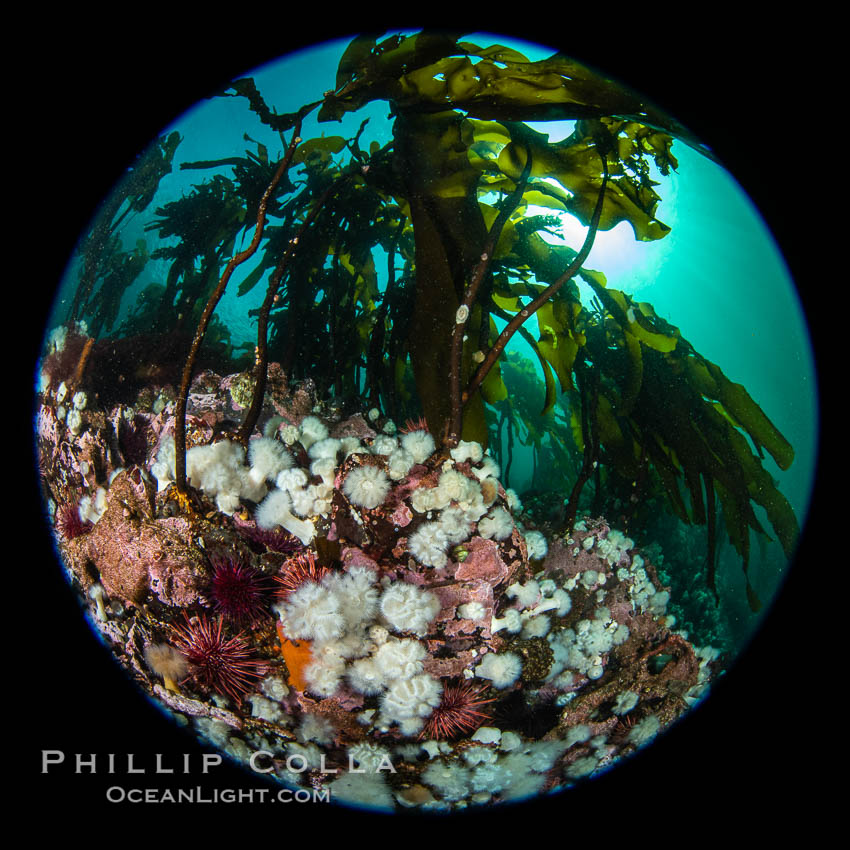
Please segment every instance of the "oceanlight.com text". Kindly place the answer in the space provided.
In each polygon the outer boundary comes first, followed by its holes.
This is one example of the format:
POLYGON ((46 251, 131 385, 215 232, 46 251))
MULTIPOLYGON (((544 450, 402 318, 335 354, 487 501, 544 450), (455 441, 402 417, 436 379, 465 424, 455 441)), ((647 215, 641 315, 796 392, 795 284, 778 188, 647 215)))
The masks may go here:
POLYGON ((213 789, 197 787, 176 789, 148 788, 125 788, 121 786, 112 786, 106 790, 106 800, 111 803, 178 804, 221 804, 240 803, 244 804, 283 803, 330 803, 330 789, 294 789, 282 788, 273 792, 269 789, 213 789))

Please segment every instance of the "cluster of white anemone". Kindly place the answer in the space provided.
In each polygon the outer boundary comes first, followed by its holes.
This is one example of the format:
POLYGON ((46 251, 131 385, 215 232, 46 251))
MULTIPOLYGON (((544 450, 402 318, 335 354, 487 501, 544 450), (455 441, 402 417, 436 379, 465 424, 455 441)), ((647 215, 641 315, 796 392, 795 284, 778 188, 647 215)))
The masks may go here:
MULTIPOLYGON (((249 466, 245 464, 246 452, 239 443, 225 439, 215 443, 191 448, 186 454, 186 471, 188 483, 215 498, 218 509, 224 513, 231 514, 238 508, 242 498, 257 502, 267 494, 267 481, 273 481, 280 471, 293 465, 293 461, 283 445, 272 438, 260 437, 249 444, 248 456, 249 466)), ((163 491, 175 478, 176 450, 174 436, 166 436, 161 442, 150 472, 158 482, 158 490, 163 491)))
MULTIPOLYGON (((263 436, 250 440, 247 454, 240 444, 226 439, 209 445, 191 448, 186 455, 188 483, 215 498, 217 509, 232 515, 244 500, 256 503, 255 520, 261 529, 283 528, 309 546, 315 535, 315 517, 328 517, 339 465, 352 454, 369 454, 382 460, 367 461, 349 470, 341 483, 342 492, 354 508, 374 509, 385 503, 394 482, 406 478, 414 465, 426 462, 436 449, 433 437, 423 428, 399 435, 390 421, 368 446, 356 437, 331 438, 327 427, 317 416, 309 415, 297 427, 277 419, 263 436), (288 448, 299 442, 310 458, 309 470, 296 466, 288 448)), ((461 441, 444 464, 436 485, 415 487, 409 498, 414 511, 427 517, 408 538, 408 550, 421 565, 438 568, 447 565, 449 548, 470 539, 475 532, 485 539, 506 540, 515 530, 511 509, 522 507, 513 490, 506 490, 508 509, 495 505, 499 492, 499 466, 476 442, 461 441), (454 465, 468 464, 469 475, 454 465)), ((176 452, 173 436, 163 438, 151 470, 161 491, 174 481, 176 452)), ((530 558, 539 559, 546 555, 546 540, 540 532, 523 531, 530 558)))
POLYGON ((493 727, 481 727, 472 737, 473 742, 481 742, 464 750, 462 759, 447 761, 435 756, 422 774, 422 780, 441 795, 442 800, 448 803, 468 799, 476 803, 485 803, 496 793, 504 800, 518 800, 539 792, 546 782, 546 776, 557 760, 572 744, 566 740, 531 742, 510 731, 503 732, 493 727))
POLYGON ((346 681, 352 689, 366 695, 379 695, 381 711, 378 723, 386 728, 395 723, 404 735, 413 735, 420 731, 426 719, 440 702, 442 687, 440 681, 423 671, 428 652, 418 639, 425 634, 440 610, 440 601, 434 594, 402 581, 379 584, 374 570, 363 566, 353 566, 343 573, 331 573, 318 582, 307 581, 275 607, 287 638, 311 640, 312 662, 303 670, 308 691, 320 697, 332 697, 346 681))
POLYGON ((428 519, 411 534, 407 543, 409 551, 421 565, 438 568, 445 566, 448 560, 447 550, 452 545, 461 543, 471 538, 476 527, 480 536, 501 541, 511 536, 515 525, 508 510, 493 504, 498 496, 498 466, 489 455, 485 455, 479 443, 462 442, 451 453, 452 459, 445 462, 435 486, 418 488, 411 493, 410 504, 415 512, 426 515, 428 519), (454 463, 470 462, 471 476, 454 467, 454 463))

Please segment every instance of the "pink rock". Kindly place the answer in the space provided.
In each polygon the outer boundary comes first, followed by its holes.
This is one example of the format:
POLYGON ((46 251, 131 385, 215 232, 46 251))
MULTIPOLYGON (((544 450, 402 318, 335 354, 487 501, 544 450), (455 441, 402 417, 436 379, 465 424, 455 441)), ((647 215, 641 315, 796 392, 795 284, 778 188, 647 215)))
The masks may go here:
POLYGON ((168 560, 152 561, 148 566, 148 573, 150 581, 150 588, 159 599, 167 604, 185 608, 197 601, 198 597, 198 590, 196 577, 192 567, 184 562, 168 560))
POLYGON ((477 660, 478 656, 474 655, 471 650, 466 650, 447 658, 438 658, 430 657, 423 662, 424 671, 432 676, 440 678, 445 677, 457 678, 462 677, 464 669, 471 669, 477 660))
POLYGON ((345 547, 342 553, 342 561, 347 570, 355 566, 366 567, 379 573, 380 569, 376 561, 368 556, 360 549, 356 547, 345 547))
POLYGON ((215 409, 224 405, 214 393, 190 393, 187 400, 187 409, 197 411, 215 409))
POLYGON ((412 511, 405 503, 400 503, 389 517, 391 522, 396 526, 400 528, 405 527, 410 523, 413 517, 412 511))
POLYGON ((494 541, 478 537, 474 537, 464 545, 468 553, 466 559, 458 566, 454 578, 459 581, 484 581, 493 586, 497 585, 508 577, 509 569, 500 556, 498 544, 494 541))
POLYGON ((431 592, 437 595, 441 603, 441 610, 435 621, 444 623, 444 631, 447 636, 468 635, 481 628, 489 634, 489 625, 494 609, 494 597, 492 585, 485 581, 474 581, 470 582, 457 583, 431 588, 431 592), (484 607, 484 613, 480 619, 459 618, 457 612, 458 607, 471 602, 478 602, 484 607))
POLYGON ((337 703, 340 708, 347 712, 359 711, 364 706, 364 696, 351 688, 344 684, 334 693, 333 698, 337 703))
POLYGON ((377 436, 377 432, 368 424, 361 414, 357 414, 337 424, 330 432, 330 436, 337 439, 342 439, 346 437, 356 437, 363 441, 369 439, 373 439, 377 436))
POLYGON ((107 491, 107 509, 86 538, 89 556, 96 566, 107 594, 116 595, 132 604, 141 604, 152 591, 163 603, 185 607, 197 601, 199 594, 195 576, 204 574, 199 555, 187 542, 191 537, 187 521, 181 518, 153 519, 153 489, 151 483, 141 476, 135 467, 118 473, 107 491))

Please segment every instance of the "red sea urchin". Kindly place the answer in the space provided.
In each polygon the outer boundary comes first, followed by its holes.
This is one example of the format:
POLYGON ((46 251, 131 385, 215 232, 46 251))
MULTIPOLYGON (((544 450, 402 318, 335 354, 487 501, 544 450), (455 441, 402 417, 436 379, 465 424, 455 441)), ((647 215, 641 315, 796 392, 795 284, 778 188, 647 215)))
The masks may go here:
POLYGON ((306 581, 320 583, 324 576, 332 572, 326 567, 316 565, 315 555, 311 552, 305 552, 299 555, 289 559, 285 564, 280 574, 274 577, 279 586, 277 590, 278 597, 285 599, 306 581))
POLYGON ((63 540, 67 542, 83 534, 90 532, 93 527, 92 522, 82 520, 79 513, 79 504, 76 500, 60 506, 57 510, 55 524, 56 530, 63 540))
POLYGON ((405 423, 398 431, 402 434, 410 433, 421 430, 427 432, 429 432, 427 421, 423 416, 420 416, 415 420, 408 418, 405 423))
POLYGON ((483 712, 476 710, 476 707, 495 701, 492 699, 478 699, 487 689, 487 685, 474 685, 468 682, 448 685, 444 688, 440 705, 436 707, 419 736, 420 738, 441 740, 454 738, 462 734, 469 734, 479 727, 489 716, 483 712))
POLYGON ((268 607, 273 588, 270 579, 253 566, 229 554, 218 554, 210 557, 213 573, 210 583, 209 594, 214 610, 229 621, 239 626, 252 626, 265 616, 270 614, 268 607))
POLYGON ((211 622, 203 613, 191 620, 184 611, 185 626, 172 626, 174 633, 173 646, 186 656, 193 668, 190 676, 200 685, 221 695, 228 696, 238 704, 255 682, 264 675, 266 665, 257 658, 252 657, 251 650, 240 633, 228 639, 222 633, 223 618, 219 617, 216 623, 211 622))

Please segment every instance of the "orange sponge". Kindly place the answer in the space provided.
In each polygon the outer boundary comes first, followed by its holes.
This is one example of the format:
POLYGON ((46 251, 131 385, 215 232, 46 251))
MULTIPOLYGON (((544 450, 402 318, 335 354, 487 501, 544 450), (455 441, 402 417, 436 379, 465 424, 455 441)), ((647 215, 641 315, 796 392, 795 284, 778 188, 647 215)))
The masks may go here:
POLYGON ((281 653, 286 663, 289 673, 288 683, 294 688, 300 691, 305 691, 307 684, 304 677, 304 670, 312 662, 311 641, 305 640, 291 641, 284 634, 282 624, 278 620, 277 630, 280 641, 281 653))

